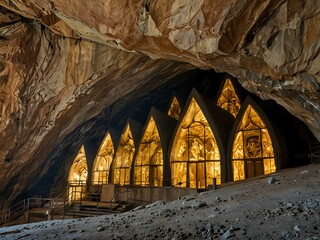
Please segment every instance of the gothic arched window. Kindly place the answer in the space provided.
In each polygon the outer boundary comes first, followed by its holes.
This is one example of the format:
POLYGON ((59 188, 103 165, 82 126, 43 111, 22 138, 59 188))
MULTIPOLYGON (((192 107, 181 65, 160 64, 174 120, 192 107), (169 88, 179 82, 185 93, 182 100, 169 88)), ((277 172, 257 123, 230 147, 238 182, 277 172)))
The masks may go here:
POLYGON ((271 173, 276 171, 275 157, 272 143, 269 132, 265 124, 254 108, 250 105, 248 105, 244 113, 235 135, 232 148, 232 159, 233 177, 234 181, 241 180, 250 177, 271 173))
POLYGON ((140 185, 144 186, 148 185, 155 186, 162 186, 163 176, 163 154, 161 145, 160 136, 157 128, 156 123, 153 117, 151 117, 146 128, 142 138, 136 158, 135 162, 134 175, 134 182, 136 185, 140 185))
POLYGON ((135 150, 134 142, 131 130, 129 125, 128 123, 125 129, 120 138, 120 142, 118 147, 116 153, 113 165, 113 183, 116 184, 125 185, 129 185, 130 183, 130 171, 133 158, 133 157, 135 150))
POLYGON ((194 97, 192 98, 188 107, 188 108, 181 121, 175 136, 171 152, 171 169, 172 185, 177 186, 195 188, 206 188, 212 183, 212 179, 216 177, 217 184, 221 184, 221 173, 220 154, 216 139, 203 112, 194 97))
POLYGON ((226 79, 219 97, 217 103, 218 106, 229 112, 235 117, 236 117, 239 111, 241 106, 240 101, 237 95, 233 85, 230 79, 228 78, 226 79))
POLYGON ((100 185, 108 183, 108 180, 110 168, 114 155, 114 146, 111 137, 110 133, 108 132, 105 136, 104 140, 101 144, 96 157, 94 161, 93 168, 93 178, 92 183, 96 185, 100 185))

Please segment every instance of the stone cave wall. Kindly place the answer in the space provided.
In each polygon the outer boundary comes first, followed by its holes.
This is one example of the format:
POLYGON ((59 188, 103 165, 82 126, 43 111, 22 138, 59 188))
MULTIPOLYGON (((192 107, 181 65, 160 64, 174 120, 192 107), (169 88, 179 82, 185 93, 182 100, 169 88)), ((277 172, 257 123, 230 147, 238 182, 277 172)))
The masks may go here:
MULTIPOLYGON (((0 206, 9 203, 21 193, 33 187, 31 183, 26 180, 36 176, 40 178, 47 174, 49 167, 55 164, 49 154, 74 131, 120 98, 140 88, 146 93, 177 75, 197 67, 229 73, 236 77, 244 88, 264 99, 273 99, 306 124, 318 140, 320 140, 320 41, 320 2, 316 0, 289 0, 271 1, 232 0, 216 1, 205 0, 197 1, 187 0, 179 1, 171 0, 163 2, 154 0, 124 1, 112 0, 99 2, 92 0, 69 3, 63 0, 31 0, 26 2, 21 0, 2 1, 0 3, 0 60, 0 144, 0 206)), ((81 142, 81 133, 78 139, 69 138, 70 141, 81 142)), ((87 126, 80 131, 85 132, 91 127, 87 126)), ((136 91, 137 95, 142 95, 143 91, 136 91)))

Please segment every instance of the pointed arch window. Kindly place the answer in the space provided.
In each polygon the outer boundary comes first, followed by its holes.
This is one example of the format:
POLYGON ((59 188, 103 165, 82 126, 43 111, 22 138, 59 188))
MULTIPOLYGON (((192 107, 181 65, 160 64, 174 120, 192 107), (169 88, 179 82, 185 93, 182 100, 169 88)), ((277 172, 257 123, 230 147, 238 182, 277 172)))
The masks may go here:
POLYGON ((179 103, 176 97, 174 96, 169 109, 168 112, 168 116, 169 116, 177 120, 179 120, 181 115, 181 108, 179 103))
POLYGON ((130 171, 134 153, 135 151, 134 142, 131 130, 129 125, 128 123, 124 131, 121 136, 120 141, 115 157, 113 168, 113 183, 116 184, 125 185, 129 185, 130 183, 130 171))
POLYGON ((240 101, 237 95, 233 85, 230 79, 228 78, 227 78, 223 86, 222 90, 218 99, 217 104, 219 106, 225 110, 229 112, 235 117, 236 117, 239 111, 241 106, 240 101))
POLYGON ((81 199, 85 194, 86 188, 86 184, 88 172, 88 170, 85 152, 85 151, 83 144, 79 151, 74 160, 70 169, 68 179, 69 186, 68 191, 68 195, 69 201, 77 201, 81 199))
POLYGON ((276 171, 276 167, 273 146, 268 130, 265 124, 254 108, 249 104, 246 110, 240 123, 235 136, 232 149, 232 157, 233 177, 234 181, 241 180, 250 177, 271 173, 276 171))
POLYGON ((99 149, 93 165, 93 175, 92 183, 95 185, 100 185, 108 183, 108 181, 110 166, 112 162, 114 155, 114 146, 111 137, 110 133, 108 132, 105 136, 105 137, 99 149))
POLYGON ((189 106, 180 124, 175 137, 171 153, 171 164, 172 182, 174 186, 188 187, 193 188, 206 188, 212 183, 212 179, 216 177, 217 184, 221 184, 221 177, 220 154, 216 140, 207 120, 198 104, 194 98, 192 98, 189 106))
POLYGON ((157 128, 156 123, 152 116, 149 121, 146 129, 143 135, 142 140, 140 144, 135 163, 135 168, 134 181, 136 185, 140 185, 145 186, 149 185, 154 186, 162 186, 163 176, 163 154, 161 145, 160 136, 157 128))
POLYGON ((88 170, 85 152, 85 151, 83 144, 74 160, 69 172, 69 174, 68 181, 70 185, 85 185, 87 180, 88 170))

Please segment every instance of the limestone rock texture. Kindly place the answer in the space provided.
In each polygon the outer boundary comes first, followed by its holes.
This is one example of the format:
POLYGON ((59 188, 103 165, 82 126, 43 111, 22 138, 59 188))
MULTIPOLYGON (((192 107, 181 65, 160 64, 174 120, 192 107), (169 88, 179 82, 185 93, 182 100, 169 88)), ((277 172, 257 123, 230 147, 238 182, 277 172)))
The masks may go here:
POLYGON ((195 68, 212 69, 218 72, 226 72, 238 78, 243 87, 264 99, 273 99, 306 124, 319 141, 320 138, 320 0, 263 0, 259 1, 245 0, 134 0, 77 1, 55 0, 0 0, 0 191, 0 207, 9 203, 32 184, 28 179, 39 178, 46 175, 45 166, 53 163, 44 160, 56 145, 62 142, 70 133, 121 97, 137 89, 141 92, 147 92, 177 75, 195 68))

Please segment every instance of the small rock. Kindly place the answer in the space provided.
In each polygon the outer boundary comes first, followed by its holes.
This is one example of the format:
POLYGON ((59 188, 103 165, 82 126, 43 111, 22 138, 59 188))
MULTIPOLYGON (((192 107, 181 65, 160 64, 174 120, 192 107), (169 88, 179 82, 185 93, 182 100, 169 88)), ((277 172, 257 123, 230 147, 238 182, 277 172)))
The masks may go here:
POLYGON ((196 209, 194 210, 205 207, 206 206, 207 206, 206 202, 204 201, 199 202, 195 201, 192 205, 192 209, 196 209))
POLYGON ((303 170, 305 171, 300 172, 300 174, 308 174, 310 172, 307 170, 303 170))
POLYGON ((269 177, 267 180, 268 183, 270 184, 274 184, 277 180, 273 177, 269 177))
POLYGON ((170 216, 171 212, 171 210, 166 208, 165 208, 161 210, 160 209, 159 215, 165 217, 166 217, 170 216))
POLYGON ((98 228, 99 233, 100 232, 105 230, 106 229, 102 226, 101 226, 99 227, 98 228))
POLYGON ((299 226, 297 225, 294 226, 294 231, 300 232, 301 230, 299 226))
POLYGON ((131 211, 135 211, 140 210, 145 208, 145 206, 141 205, 137 207, 131 210, 131 211))
POLYGON ((165 205, 165 202, 161 200, 157 201, 148 205, 145 206, 146 209, 148 209, 156 206, 165 205))
POLYGON ((229 229, 229 230, 226 231, 221 237, 221 239, 227 239, 232 237, 235 236, 233 232, 229 229))

